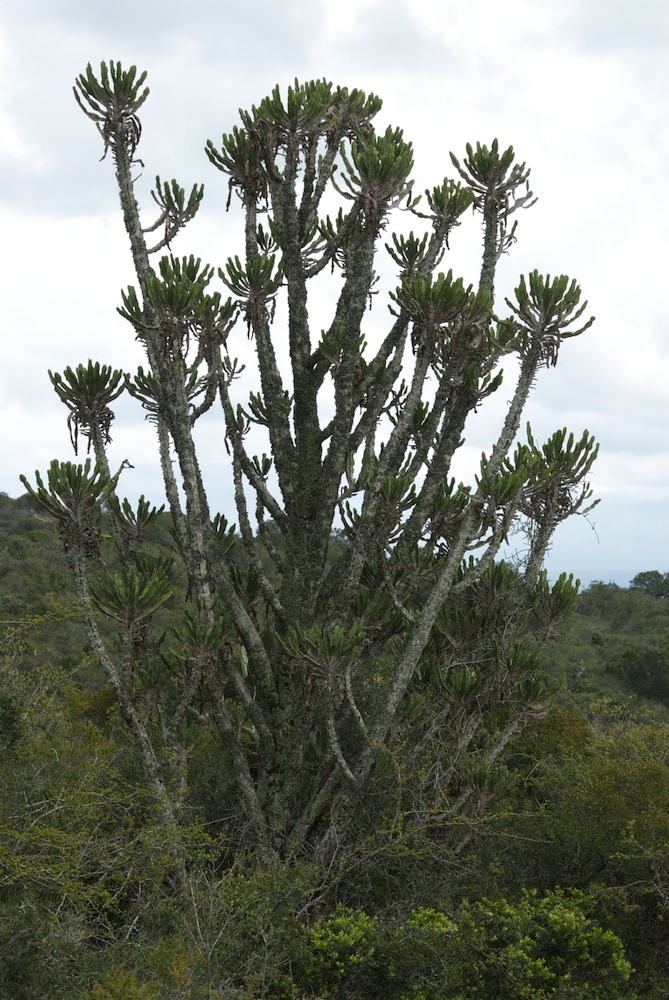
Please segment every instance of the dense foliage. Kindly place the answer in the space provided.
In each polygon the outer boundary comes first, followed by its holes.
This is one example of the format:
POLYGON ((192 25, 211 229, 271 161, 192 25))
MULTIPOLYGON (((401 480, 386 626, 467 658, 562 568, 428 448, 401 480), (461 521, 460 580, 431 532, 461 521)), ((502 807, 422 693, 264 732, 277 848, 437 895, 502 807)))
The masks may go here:
MULTIPOLYGON (((552 996, 589 995, 663 997, 667 974, 665 912, 669 874, 669 772, 666 757, 668 726, 648 715, 647 702, 627 695, 616 667, 618 646, 662 627, 663 601, 631 589, 593 583, 551 650, 549 670, 567 670, 571 685, 546 719, 536 721, 509 742, 503 759, 509 779, 459 856, 396 825, 346 856, 335 882, 307 864, 254 863, 229 853, 209 820, 221 799, 213 731, 200 726, 189 754, 191 797, 200 812, 183 818, 180 843, 188 858, 188 900, 173 884, 173 846, 160 830, 133 745, 98 667, 80 670, 63 651, 51 620, 68 585, 67 565, 51 547, 52 530, 44 524, 45 539, 30 539, 36 520, 26 501, 2 498, 3 520, 0 542, 14 599, 30 607, 32 591, 54 585, 54 595, 42 615, 4 619, 0 695, 0 897, 0 996, 13 1000, 44 996, 106 1000, 175 997, 383 997, 552 996)), ((169 551, 155 539, 155 554, 169 551)), ((157 523, 158 540, 170 538, 157 523)))

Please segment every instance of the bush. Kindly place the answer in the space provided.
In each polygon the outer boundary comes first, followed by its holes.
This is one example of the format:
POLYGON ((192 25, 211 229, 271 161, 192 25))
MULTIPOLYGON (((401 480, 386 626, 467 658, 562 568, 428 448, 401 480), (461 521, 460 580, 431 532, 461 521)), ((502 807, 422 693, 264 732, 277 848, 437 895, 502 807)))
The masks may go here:
POLYGON ((535 1000, 582 997, 604 1000, 633 996, 628 987, 632 969, 625 956, 621 941, 612 931, 604 929, 587 915, 596 900, 580 892, 555 890, 539 897, 536 891, 524 891, 516 904, 502 900, 463 906, 459 915, 451 982, 457 991, 450 994, 455 1000, 495 997, 499 1000, 535 1000))
POLYGON ((524 891, 516 903, 504 900, 463 903, 455 920, 436 910, 424 907, 411 913, 407 919, 383 922, 362 912, 339 907, 328 919, 304 931, 304 952, 295 981, 293 996, 317 995, 328 1000, 442 1000, 447 997, 457 1000, 494 997, 503 1000, 537 1000, 587 996, 597 1000, 634 997, 629 987, 632 969, 619 938, 610 930, 604 929, 589 915, 596 905, 595 898, 580 892, 555 890, 540 897, 535 891, 524 891))

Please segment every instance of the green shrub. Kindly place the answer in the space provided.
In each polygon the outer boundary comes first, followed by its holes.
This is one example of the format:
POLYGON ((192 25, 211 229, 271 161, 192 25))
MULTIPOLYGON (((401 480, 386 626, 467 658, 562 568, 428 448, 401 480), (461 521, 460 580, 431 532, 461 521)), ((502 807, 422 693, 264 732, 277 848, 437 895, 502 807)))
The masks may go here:
POLYGON ((605 930, 587 915, 596 902, 581 892, 556 890, 539 897, 536 891, 524 891, 517 904, 501 900, 463 906, 459 915, 451 982, 456 989, 450 995, 456 1000, 494 997, 501 1000, 542 1000, 549 998, 585 997, 602 1000, 634 996, 628 988, 632 969, 625 956, 621 941, 611 930, 605 930))
POLYGON ((160 1000, 165 994, 156 986, 148 983, 140 984, 134 971, 130 971, 120 968, 112 968, 107 973, 101 983, 96 983, 86 996, 86 1000, 160 1000))
POLYGON ((586 997, 595 1000, 618 1000, 635 996, 629 987, 632 969, 619 938, 590 917, 597 900, 583 892, 554 890, 541 896, 534 891, 524 891, 517 903, 504 900, 463 903, 455 920, 437 910, 422 907, 403 920, 385 921, 339 906, 329 918, 304 931, 305 952, 295 980, 293 996, 314 995, 331 1000, 461 1000, 495 997, 499 1000, 564 1000, 568 997, 586 997))

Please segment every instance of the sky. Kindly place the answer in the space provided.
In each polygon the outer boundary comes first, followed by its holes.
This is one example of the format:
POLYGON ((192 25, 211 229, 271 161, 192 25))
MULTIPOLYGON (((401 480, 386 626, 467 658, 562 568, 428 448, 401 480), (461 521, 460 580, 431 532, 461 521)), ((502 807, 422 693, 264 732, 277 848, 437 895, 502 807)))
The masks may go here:
MULTIPOLYGON (((669 8, 666 0, 504 0, 256 0, 251 4, 206 0, 114 0, 4 0, 0 5, 0 237, 1 242, 0 491, 16 497, 24 492, 18 475, 45 472, 52 458, 73 459, 64 410, 52 389, 47 373, 93 360, 132 372, 145 360, 128 324, 116 313, 121 289, 134 281, 128 243, 121 221, 111 157, 101 162, 102 142, 73 99, 72 84, 88 63, 114 60, 147 71, 151 94, 142 111, 141 172, 136 192, 147 223, 153 219, 150 194, 156 175, 186 187, 204 181, 206 198, 198 216, 172 246, 177 255, 193 253, 217 267, 244 248, 241 213, 225 211, 227 180, 210 165, 203 152, 207 138, 217 142, 239 122, 238 110, 259 102, 275 85, 320 78, 373 92, 384 100, 376 127, 399 126, 414 146, 417 193, 454 175, 448 151, 463 159, 466 142, 510 145, 529 167, 537 205, 518 215, 518 242, 499 264, 496 307, 500 314, 520 275, 534 270, 576 278, 597 321, 584 335, 564 344, 556 368, 542 371, 526 413, 538 440, 565 426, 579 436, 586 427, 600 443, 600 454, 589 478, 600 503, 587 517, 576 517, 560 528, 548 558, 549 574, 574 573, 585 585, 596 579, 625 586, 638 571, 669 570, 669 8)), ((127 458, 135 467, 124 472, 120 491, 133 500, 142 492, 159 504, 163 497, 153 429, 133 400, 118 400, 109 458, 113 469, 127 458)), ((198 430, 211 506, 234 519, 230 474, 220 421, 211 420, 198 430)), ((512 382, 511 369, 502 389, 469 428, 456 473, 467 481, 494 440, 512 382)), ((467 216, 451 240, 452 251, 442 266, 477 284, 481 236, 477 219, 467 216)), ((251 344, 241 323, 228 348, 247 365, 242 395, 257 385, 251 344)), ((370 333, 384 329, 386 306, 380 301, 370 315, 370 333)), ((413 221, 400 216, 392 225, 407 232, 413 221)))

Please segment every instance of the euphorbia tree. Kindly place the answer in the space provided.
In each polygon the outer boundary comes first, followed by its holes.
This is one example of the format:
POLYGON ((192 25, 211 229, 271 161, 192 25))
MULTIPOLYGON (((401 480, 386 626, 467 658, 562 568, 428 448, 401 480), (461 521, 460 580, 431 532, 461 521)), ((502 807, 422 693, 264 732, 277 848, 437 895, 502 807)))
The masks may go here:
MULTIPOLYGON (((116 619, 124 635, 122 665, 100 654, 136 740, 147 776, 164 804, 169 795, 157 761, 181 761, 196 712, 220 733, 220 768, 233 804, 227 829, 281 855, 299 851, 324 861, 363 824, 384 824, 384 801, 427 829, 480 814, 507 779, 499 758, 512 732, 547 708, 556 691, 540 673, 540 644, 575 603, 577 585, 564 576, 551 586, 540 568, 554 530, 565 517, 588 509, 591 493, 585 478, 598 450, 587 430, 578 442, 561 430, 544 445, 516 442, 523 410, 540 367, 556 365, 563 341, 586 330, 580 288, 565 276, 521 278, 505 319, 494 312, 496 262, 515 240, 514 212, 533 203, 526 165, 516 163, 513 149, 469 145, 463 163, 450 156, 460 180, 445 179, 419 200, 412 187, 413 150, 400 129, 374 130, 380 99, 320 81, 277 89, 205 152, 243 209, 244 252, 229 259, 217 273, 230 298, 210 289, 215 271, 192 257, 152 256, 169 245, 201 205, 203 189, 158 181, 152 194, 161 214, 149 225, 141 218, 133 179, 146 75, 103 64, 99 78, 89 69, 76 81, 75 96, 112 155, 137 280, 119 308, 146 350, 147 366, 124 383, 154 419, 176 546, 188 575, 191 600, 169 655, 159 651, 150 627, 151 611, 169 597, 166 569, 140 555, 141 524, 152 515, 143 499, 136 514, 116 497, 105 454, 119 374, 92 364, 51 377, 79 432, 89 436, 99 464, 94 474, 68 464, 35 492, 60 521, 67 516, 54 496, 70 475, 108 478, 106 500, 124 567, 93 590, 98 608, 116 619), (472 484, 457 484, 450 473, 469 415, 502 384, 500 361, 515 356, 519 371, 502 425, 472 484), (239 533, 210 508, 193 432, 197 420, 220 406, 220 444, 229 456, 239 533), (478 288, 439 270, 455 227, 469 208, 483 220, 483 256, 478 288), (387 329, 372 349, 366 341, 378 256, 387 250, 397 270, 387 329), (233 341, 253 338, 261 388, 239 399, 233 341), (318 276, 329 271, 338 294, 328 328, 312 329, 309 295, 318 276), (501 546, 518 523, 524 523, 531 547, 524 567, 499 560, 501 546), (252 424, 266 434, 266 452, 257 457, 247 447, 252 424), (398 211, 417 228, 404 236, 388 228, 398 211), (233 553, 245 549, 244 569, 233 553)), ((91 603, 81 569, 88 550, 74 546, 82 601, 91 603)), ((173 813, 188 793, 182 782, 173 813)))

